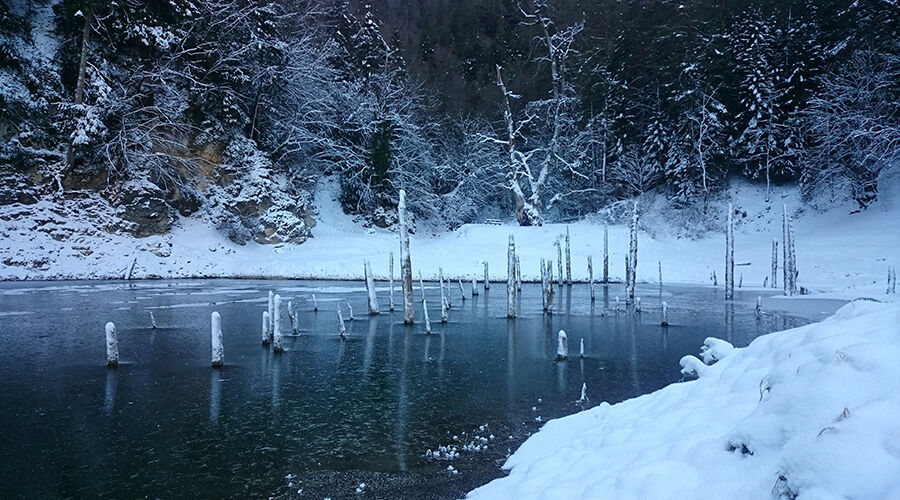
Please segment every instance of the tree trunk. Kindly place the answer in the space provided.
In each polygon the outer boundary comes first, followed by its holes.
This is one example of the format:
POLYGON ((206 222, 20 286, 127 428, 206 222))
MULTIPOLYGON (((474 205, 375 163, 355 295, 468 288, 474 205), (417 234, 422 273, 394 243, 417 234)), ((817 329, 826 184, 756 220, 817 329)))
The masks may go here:
POLYGON ((571 259, 570 238, 569 229, 570 228, 566 227, 565 246, 566 275, 566 285, 571 286, 572 284, 571 259))
POLYGON ((633 208, 633 213, 631 227, 631 231, 630 246, 629 250, 630 254, 629 265, 628 296, 628 300, 633 300, 635 295, 636 271, 637 263, 638 241, 638 223, 637 202, 635 202, 633 208))
POLYGON ((733 209, 730 203, 728 209, 726 228, 726 246, 725 279, 725 300, 732 300, 734 293, 734 245, 733 222, 733 209))
POLYGON ((404 298, 404 324, 413 324, 415 320, 413 305, 413 279, 409 243, 408 225, 406 207, 406 191, 401 189, 399 193, 398 215, 400 228, 400 241, 401 279, 404 298))
POLYGON ((369 261, 367 259, 364 263, 364 269, 366 286, 368 298, 369 315, 375 315, 380 314, 379 307, 375 290, 374 279, 369 261))
MULTIPOLYGON (((94 14, 93 5, 89 2, 86 7, 84 14, 84 25, 82 33, 78 71, 74 104, 78 106, 82 105, 84 101, 84 94, 86 75, 86 71, 88 52, 92 30, 92 25, 94 14)), ((66 159, 66 169, 69 170, 74 166, 74 139, 71 138, 67 146, 66 159)))
POLYGON ((508 266, 507 289, 507 318, 516 318, 517 314, 516 309, 517 285, 516 282, 516 259, 514 238, 511 234, 509 237, 508 250, 508 266))
POLYGON ((603 267, 603 283, 609 283, 609 263, 608 240, 608 224, 605 224, 604 229, 604 244, 603 267))

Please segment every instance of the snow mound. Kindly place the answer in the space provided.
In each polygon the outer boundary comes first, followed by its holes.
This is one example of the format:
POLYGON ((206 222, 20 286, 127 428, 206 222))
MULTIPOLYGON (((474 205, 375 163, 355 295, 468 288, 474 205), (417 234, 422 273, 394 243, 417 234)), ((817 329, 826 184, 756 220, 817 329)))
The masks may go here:
POLYGON ((785 498, 808 499, 853 498, 900 498, 900 387, 900 338, 896 326, 900 320, 900 305, 854 301, 823 322, 760 337, 746 348, 736 349, 712 366, 700 365, 704 375, 696 381, 672 385, 656 392, 612 406, 607 404, 548 423, 509 458, 504 467, 511 473, 469 493, 470 499, 527 498, 785 498))

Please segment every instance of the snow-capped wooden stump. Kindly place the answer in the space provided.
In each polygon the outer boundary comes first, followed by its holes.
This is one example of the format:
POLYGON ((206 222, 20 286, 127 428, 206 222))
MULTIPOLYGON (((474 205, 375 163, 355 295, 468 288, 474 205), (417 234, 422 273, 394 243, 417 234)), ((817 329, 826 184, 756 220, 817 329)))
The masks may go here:
POLYGON ((365 259, 364 264, 364 270, 368 302, 369 315, 376 315, 380 314, 379 306, 375 289, 374 278, 369 261, 365 259))
POLYGON ((281 299, 280 295, 276 294, 273 299, 273 307, 274 315, 272 319, 273 341, 273 352, 278 353, 283 352, 283 342, 281 310, 281 299))
POLYGON ((113 322, 107 322, 105 326, 106 349, 107 353, 107 366, 111 368, 117 367, 119 363, 119 357, 117 337, 116 328, 113 322))
POLYGON ((507 318, 516 318, 517 314, 516 307, 517 288, 516 283, 515 245, 513 235, 509 235, 508 246, 508 266, 507 289, 507 318))
POLYGON ((406 206, 406 192, 402 188, 399 193, 398 213, 400 238, 401 248, 400 252, 401 270, 401 278, 404 301, 404 324, 413 324, 415 320, 413 305, 413 278, 411 264, 410 247, 406 206))
POLYGON ((667 326, 669 325, 668 318, 668 309, 667 302, 663 300, 662 304, 661 319, 661 326, 667 326))
POLYGON ((224 358, 223 337, 221 315, 217 312, 211 312, 211 367, 222 367, 224 364, 224 358))
POLYGON ((558 335, 558 343, 556 361, 563 361, 568 359, 568 344, 566 332, 563 330, 559 330, 558 335))
POLYGON ((261 339, 262 341, 262 345, 267 346, 270 342, 270 338, 269 333, 271 330, 270 316, 268 311, 262 311, 262 335, 261 339))

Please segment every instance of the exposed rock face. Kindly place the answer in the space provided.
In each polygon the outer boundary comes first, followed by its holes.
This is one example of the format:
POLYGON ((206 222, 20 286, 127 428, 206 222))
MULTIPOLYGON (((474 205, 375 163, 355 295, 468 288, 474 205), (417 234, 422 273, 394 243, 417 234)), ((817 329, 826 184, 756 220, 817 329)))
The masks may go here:
POLYGON ((131 223, 122 228, 137 237, 165 234, 169 232, 175 219, 175 211, 165 200, 166 194, 159 188, 148 181, 128 182, 113 200, 119 208, 119 214, 122 219, 131 223))

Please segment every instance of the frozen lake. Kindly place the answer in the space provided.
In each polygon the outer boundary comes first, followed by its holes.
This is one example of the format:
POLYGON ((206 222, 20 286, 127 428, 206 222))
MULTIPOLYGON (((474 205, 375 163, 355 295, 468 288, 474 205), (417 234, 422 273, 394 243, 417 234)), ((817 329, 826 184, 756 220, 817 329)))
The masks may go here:
MULTIPOLYGON (((643 313, 616 309, 616 296, 625 297, 622 285, 597 286, 597 301, 591 305, 587 284, 557 289, 553 316, 541 313, 540 285, 525 284, 520 296, 520 319, 506 320, 505 284, 495 283, 488 292, 461 300, 458 285, 452 285, 450 322, 441 325, 437 284, 426 284, 434 334, 425 335, 418 289, 415 327, 402 325, 402 306, 387 314, 387 283, 377 283, 383 315, 368 317, 362 283, 335 282, 210 280, 204 281, 0 283, 0 421, 4 458, 0 464, 0 497, 268 497, 353 497, 359 482, 367 482, 366 497, 454 498, 499 474, 503 458, 546 419, 573 413, 604 401, 614 403, 659 389, 680 379, 678 360, 685 354, 696 354, 706 336, 716 336, 742 347, 761 334, 805 324, 833 312, 841 303, 806 300, 800 312, 774 312, 775 300, 764 300, 764 315, 753 312, 759 291, 736 290, 735 301, 726 304, 720 287, 639 285, 643 313), (299 309, 300 335, 285 337, 286 352, 277 356, 260 344, 260 324, 270 288, 299 309), (210 312, 222 313, 226 368, 210 369, 210 312), (117 324, 121 364, 118 369, 106 369, 104 325, 109 320, 117 324), (554 362, 557 330, 567 330, 572 358, 567 362, 554 362), (442 445, 458 445, 461 456, 453 461, 431 460, 424 455, 442 445), (346 320, 348 299, 357 319, 346 322, 349 340, 339 340, 336 308, 340 303, 346 320), (461 450, 477 436, 487 438, 487 451, 461 450), (668 301, 670 327, 660 327, 660 301, 668 301), (575 403, 585 382, 590 403, 575 403), (312 293, 317 295, 319 312, 312 312, 312 293), (584 360, 577 356, 582 337, 586 353, 584 360), (159 328, 150 329, 150 310, 159 328)), ((398 286, 394 302, 402 303, 398 286)))

